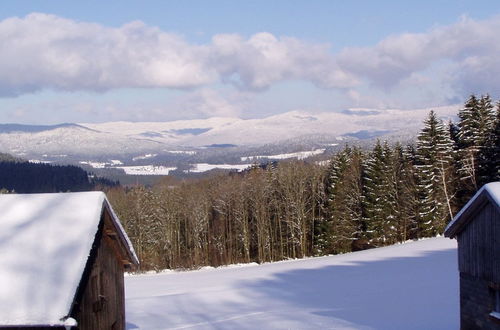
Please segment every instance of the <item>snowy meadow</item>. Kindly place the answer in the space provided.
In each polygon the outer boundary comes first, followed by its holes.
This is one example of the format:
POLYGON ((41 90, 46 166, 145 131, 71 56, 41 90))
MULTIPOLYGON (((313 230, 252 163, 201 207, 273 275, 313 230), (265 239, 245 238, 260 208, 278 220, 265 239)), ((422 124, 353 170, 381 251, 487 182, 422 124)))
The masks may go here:
POLYGON ((445 238, 434 238, 348 254, 262 264, 252 264, 178 272, 174 271, 157 274, 132 275, 126 277, 126 295, 127 329, 457 329, 459 325, 459 299, 456 242, 445 238))

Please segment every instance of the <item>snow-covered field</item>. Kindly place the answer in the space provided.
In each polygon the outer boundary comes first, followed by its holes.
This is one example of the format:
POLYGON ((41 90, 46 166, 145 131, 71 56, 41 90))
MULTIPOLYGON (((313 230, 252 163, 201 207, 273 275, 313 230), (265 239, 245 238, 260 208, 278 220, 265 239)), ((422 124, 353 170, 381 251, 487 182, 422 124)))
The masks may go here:
POLYGON ((292 153, 281 154, 273 155, 265 155, 249 156, 241 157, 241 161, 251 161, 253 160, 265 158, 270 159, 278 159, 276 160, 285 159, 296 158, 300 160, 316 155, 323 154, 326 149, 315 149, 317 150, 307 151, 303 151, 292 153))
POLYGON ((149 159, 150 158, 156 157, 159 154, 144 154, 146 155, 137 156, 132 159, 133 161, 149 159))
POLYGON ((233 170, 242 171, 252 166, 254 164, 214 164, 202 163, 199 163, 195 164, 191 164, 192 168, 188 170, 184 170, 185 173, 201 173, 215 169, 233 170))
POLYGON ((435 238, 426 240, 342 255, 280 262, 260 265, 252 264, 242 267, 236 266, 185 272, 169 272, 159 274, 126 276, 126 287, 127 329, 429 329, 459 329, 458 273, 457 269, 456 242, 445 238, 435 238))
POLYGON ((142 166, 119 166, 115 168, 123 169, 127 175, 168 175, 170 171, 173 171, 177 169, 176 167, 154 166, 155 165, 146 165, 142 166))

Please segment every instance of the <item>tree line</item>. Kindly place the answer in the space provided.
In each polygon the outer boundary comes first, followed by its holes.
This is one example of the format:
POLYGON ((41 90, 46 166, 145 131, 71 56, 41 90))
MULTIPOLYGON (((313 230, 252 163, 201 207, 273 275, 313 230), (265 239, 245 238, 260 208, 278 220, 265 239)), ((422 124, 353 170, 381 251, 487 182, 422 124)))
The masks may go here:
POLYGON ((31 163, 13 157, 7 154, 0 153, 0 192, 5 193, 11 192, 20 193, 45 193, 56 192, 79 191, 84 191, 107 188, 119 185, 119 183, 114 181, 92 175, 77 166, 67 165, 56 165, 37 163, 31 163))
POLYGON ((215 266, 243 262, 266 262, 307 256, 343 253, 441 234, 453 216, 484 183, 500 180, 500 102, 495 108, 489 95, 478 97, 472 94, 458 114, 458 122, 442 122, 432 110, 423 123, 423 127, 414 144, 404 145, 379 141, 368 151, 349 145, 332 157, 327 166, 303 161, 281 162, 264 167, 255 167, 243 173, 235 173, 175 184, 166 181, 149 188, 138 186, 129 188, 117 187, 108 191, 108 196, 134 244, 142 264, 142 270, 173 268, 193 268, 209 265, 215 266))

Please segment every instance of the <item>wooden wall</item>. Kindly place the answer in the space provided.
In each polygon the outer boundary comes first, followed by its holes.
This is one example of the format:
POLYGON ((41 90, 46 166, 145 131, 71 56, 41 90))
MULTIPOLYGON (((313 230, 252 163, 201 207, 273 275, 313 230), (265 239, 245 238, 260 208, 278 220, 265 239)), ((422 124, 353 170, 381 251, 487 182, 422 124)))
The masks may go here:
POLYGON ((101 234, 100 241, 95 260, 86 283, 83 295, 76 308, 74 317, 78 323, 78 329, 82 330, 91 329, 125 329, 125 308, 123 271, 124 267, 122 261, 116 253, 117 247, 116 248, 117 241, 107 235, 105 229, 101 234))
POLYGON ((494 310, 495 306, 494 292, 490 287, 488 281, 473 277, 464 273, 460 273, 460 322, 462 330, 471 329, 477 330, 482 329, 500 329, 500 320, 490 316, 489 314, 494 310))
POLYGON ((497 283, 500 283, 500 214, 495 206, 487 202, 484 206, 465 227, 463 231, 458 236, 458 247, 459 269, 461 273, 465 273, 477 278, 497 283))

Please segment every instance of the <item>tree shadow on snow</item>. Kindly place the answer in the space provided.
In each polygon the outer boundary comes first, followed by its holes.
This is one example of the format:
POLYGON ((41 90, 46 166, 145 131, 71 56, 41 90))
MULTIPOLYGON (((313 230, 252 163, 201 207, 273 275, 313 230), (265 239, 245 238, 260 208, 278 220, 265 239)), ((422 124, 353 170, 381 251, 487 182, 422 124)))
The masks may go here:
MULTIPOLYGON (((377 329, 456 329, 459 325, 458 274, 455 248, 436 252, 428 252, 416 257, 401 257, 372 261, 360 261, 350 265, 335 265, 311 269, 296 269, 273 274, 273 279, 253 280, 244 280, 238 284, 252 301, 260 301, 271 300, 299 310, 306 310, 315 315, 343 320, 355 326, 365 326, 377 329)), ((295 315, 289 315, 293 319, 295 315)))

